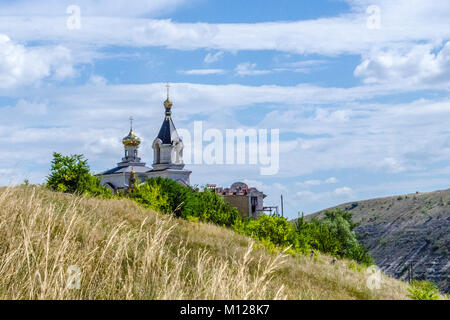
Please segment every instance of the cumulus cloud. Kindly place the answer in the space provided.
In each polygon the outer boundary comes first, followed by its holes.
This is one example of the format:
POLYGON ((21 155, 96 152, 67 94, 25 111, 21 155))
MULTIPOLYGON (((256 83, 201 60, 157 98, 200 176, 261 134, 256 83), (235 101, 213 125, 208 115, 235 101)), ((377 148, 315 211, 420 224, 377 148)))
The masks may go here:
POLYGON ((353 190, 351 188, 347 187, 341 187, 343 188, 338 188, 334 190, 334 193, 339 196, 352 197, 353 195, 353 190))
POLYGON ((405 82, 411 85, 415 85, 424 83, 431 84, 438 82, 446 83, 450 82, 450 42, 447 42, 442 48, 435 53, 434 46, 430 44, 422 45, 415 45, 411 48, 402 48, 379 50, 374 50, 364 58, 360 65, 358 65, 354 72, 355 76, 362 78, 366 83, 405 82))
POLYGON ((66 48, 62 46, 48 47, 26 47, 20 44, 13 42, 9 37, 0 34, 0 88, 13 88, 17 86, 32 84, 36 83, 43 79, 48 78, 58 80, 62 80, 74 76, 75 72, 72 63, 72 59, 71 52, 66 48))

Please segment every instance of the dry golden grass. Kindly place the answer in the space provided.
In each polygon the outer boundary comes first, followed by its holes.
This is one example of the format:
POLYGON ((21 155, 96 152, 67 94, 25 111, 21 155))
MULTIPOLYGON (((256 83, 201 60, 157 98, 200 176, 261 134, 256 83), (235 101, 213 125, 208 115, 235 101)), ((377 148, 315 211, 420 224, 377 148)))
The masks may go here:
POLYGON ((321 255, 315 259, 303 256, 288 256, 281 253, 270 253, 250 239, 223 228, 208 224, 190 222, 146 210, 129 200, 104 200, 54 193, 45 189, 30 186, 0 189, 0 299, 407 299, 406 283, 383 276, 381 290, 369 290, 366 285, 368 275, 351 261, 338 261, 335 266, 330 264, 331 257, 321 255), (71 288, 71 266, 76 266, 81 274, 80 289, 71 288))

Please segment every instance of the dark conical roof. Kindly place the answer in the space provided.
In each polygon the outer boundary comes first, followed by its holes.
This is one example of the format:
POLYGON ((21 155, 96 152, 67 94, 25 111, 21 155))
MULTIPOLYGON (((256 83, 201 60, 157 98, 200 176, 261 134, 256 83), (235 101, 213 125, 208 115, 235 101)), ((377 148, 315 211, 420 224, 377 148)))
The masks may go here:
POLYGON ((174 125, 171 117, 166 117, 162 125, 158 135, 157 138, 161 139, 162 143, 165 144, 171 144, 173 140, 177 140, 178 136, 176 129, 174 125))
POLYGON ((172 120, 171 115, 171 109, 173 104, 170 100, 169 95, 169 85, 167 85, 167 98, 164 102, 165 114, 165 118, 157 137, 161 140, 163 144, 172 144, 173 141, 180 141, 180 139, 177 132, 172 120))

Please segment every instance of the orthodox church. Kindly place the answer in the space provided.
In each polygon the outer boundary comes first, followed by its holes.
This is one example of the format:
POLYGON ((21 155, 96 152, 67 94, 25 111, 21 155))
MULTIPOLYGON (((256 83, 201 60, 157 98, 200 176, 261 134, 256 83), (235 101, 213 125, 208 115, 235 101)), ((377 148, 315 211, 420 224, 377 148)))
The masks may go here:
POLYGON ((153 142, 152 146, 154 154, 152 168, 147 167, 138 155, 138 150, 141 142, 140 138, 135 135, 132 124, 133 118, 130 116, 130 130, 127 136, 123 138, 122 142, 124 146, 124 156, 115 168, 106 171, 100 174, 101 178, 101 184, 111 189, 115 192, 122 190, 127 190, 132 187, 137 177, 141 182, 153 177, 170 178, 184 185, 189 185, 191 171, 184 169, 183 156, 183 143, 177 132, 172 119, 171 113, 172 103, 169 97, 169 86, 167 86, 167 98, 164 102, 165 114, 164 120, 157 136, 153 142))

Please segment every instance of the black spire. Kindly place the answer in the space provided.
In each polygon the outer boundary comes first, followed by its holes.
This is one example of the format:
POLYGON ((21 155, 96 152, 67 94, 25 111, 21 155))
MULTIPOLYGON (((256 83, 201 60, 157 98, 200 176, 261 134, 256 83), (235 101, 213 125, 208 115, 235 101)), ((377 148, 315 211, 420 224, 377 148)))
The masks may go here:
POLYGON ((178 137, 176 130, 171 117, 171 108, 173 104, 170 99, 169 96, 169 91, 170 85, 168 84, 166 85, 167 89, 167 98, 164 102, 165 112, 165 118, 158 135, 157 138, 161 139, 162 143, 165 144, 172 144, 173 139, 178 137))

